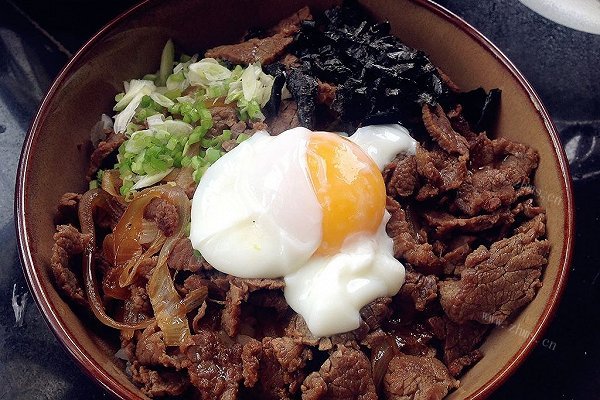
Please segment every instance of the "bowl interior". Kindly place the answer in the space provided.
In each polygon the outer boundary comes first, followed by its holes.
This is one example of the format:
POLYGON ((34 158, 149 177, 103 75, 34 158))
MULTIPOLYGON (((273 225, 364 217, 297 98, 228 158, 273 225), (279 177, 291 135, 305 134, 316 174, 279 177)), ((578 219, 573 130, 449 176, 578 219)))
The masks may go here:
MULTIPOLYGON (((103 113, 110 113, 113 96, 122 89, 122 82, 156 70, 162 47, 168 38, 173 38, 177 47, 191 54, 214 45, 235 42, 248 27, 267 26, 307 4, 319 11, 338 3, 333 0, 318 1, 232 0, 179 0, 164 2, 152 0, 142 4, 108 26, 80 51, 59 77, 41 107, 24 147, 18 181, 17 200, 19 236, 24 267, 34 294, 52 328, 68 350, 87 372, 113 393, 125 398, 144 396, 129 380, 114 357, 115 346, 91 319, 78 317, 56 292, 47 273, 54 230, 53 214, 60 195, 66 191, 80 192, 86 190, 85 175, 89 152, 89 131, 103 113)), ((461 379, 461 386, 450 398, 474 398, 488 393, 507 376, 531 348, 550 315, 565 281, 572 241, 572 201, 566 163, 554 130, 536 96, 504 57, 471 28, 453 16, 426 0, 363 0, 363 4, 377 19, 390 21, 395 34, 411 46, 425 50, 436 64, 463 89, 499 87, 502 91, 501 113, 495 134, 528 144, 540 152, 541 160, 535 180, 539 202, 547 209, 547 234, 552 246, 549 263, 544 273, 543 285, 536 297, 507 327, 496 328, 483 346, 484 358, 461 379)))

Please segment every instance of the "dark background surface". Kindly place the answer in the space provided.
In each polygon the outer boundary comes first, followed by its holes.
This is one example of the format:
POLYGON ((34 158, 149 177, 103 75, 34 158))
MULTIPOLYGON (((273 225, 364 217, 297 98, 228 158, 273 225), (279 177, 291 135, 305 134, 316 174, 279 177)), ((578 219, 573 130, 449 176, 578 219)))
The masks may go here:
MULTIPOLYGON (((600 290, 600 248, 598 238, 600 186, 600 95, 600 37, 562 27, 535 14, 515 0, 439 0, 441 4, 465 19, 497 45, 516 65, 539 93, 558 128, 571 165, 576 201, 576 230, 575 251, 568 286, 556 316, 539 344, 514 375, 493 395, 492 399, 600 399, 600 361, 598 345, 600 290)), ((135 2, 131 0, 107 0, 92 3, 79 0, 39 1, 26 0, 0 1, 0 399, 98 399, 109 397, 81 372, 51 333, 29 295, 23 326, 16 326, 11 301, 14 286, 17 294, 27 293, 26 283, 20 268, 16 246, 13 211, 14 185, 19 152, 31 119, 51 82, 72 54, 104 24, 135 2)))

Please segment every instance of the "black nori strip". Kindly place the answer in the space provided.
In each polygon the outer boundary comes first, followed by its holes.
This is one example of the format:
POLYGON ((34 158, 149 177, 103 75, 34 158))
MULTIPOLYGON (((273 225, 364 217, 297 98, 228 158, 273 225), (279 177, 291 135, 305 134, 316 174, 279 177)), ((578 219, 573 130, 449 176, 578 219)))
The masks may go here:
POLYGON ((463 108, 463 114, 469 125, 474 132, 481 132, 486 131, 493 126, 499 111, 501 93, 501 89, 491 89, 488 94, 482 87, 470 91, 458 93, 454 102, 461 104, 463 108))
POLYGON ((267 118, 276 116, 278 114, 281 102, 281 94, 283 86, 286 80, 284 64, 279 63, 273 63, 263 67, 264 72, 274 77, 274 80, 269 100, 263 109, 263 112, 267 118))
POLYGON ((475 126, 475 131, 478 132, 487 131, 495 124, 499 111, 501 95, 501 90, 497 88, 491 89, 486 97, 482 110, 481 115, 478 121, 475 126))
POLYGON ((314 129, 315 125, 315 99, 317 92, 317 88, 318 84, 316 79, 308 74, 303 69, 299 68, 297 69, 293 69, 288 73, 287 80, 287 86, 297 104, 297 109, 298 119, 301 125, 309 129, 314 129))
MULTIPOLYGON (((353 2, 348 2, 341 6, 330 9, 314 21, 303 23, 291 50, 302 62, 302 74, 309 75, 322 81, 337 85, 336 96, 332 106, 343 121, 359 124, 369 121, 409 123, 417 118, 423 103, 434 104, 447 94, 449 90, 430 61, 424 53, 408 47, 393 36, 389 35, 390 27, 388 22, 378 23, 370 22, 360 8, 353 2)), ((306 101, 302 111, 306 115, 314 114, 308 109, 312 101, 306 101)), ((298 101, 299 91, 294 97, 298 101)), ((310 90, 309 95, 314 96, 310 90)))

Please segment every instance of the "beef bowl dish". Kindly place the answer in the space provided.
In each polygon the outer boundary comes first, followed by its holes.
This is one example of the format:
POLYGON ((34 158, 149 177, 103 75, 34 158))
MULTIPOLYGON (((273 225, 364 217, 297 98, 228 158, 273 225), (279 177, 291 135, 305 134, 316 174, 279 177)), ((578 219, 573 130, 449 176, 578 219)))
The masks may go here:
POLYGON ((104 28, 74 58, 59 77, 41 107, 23 151, 17 190, 18 229, 24 267, 39 304, 57 336, 86 371, 112 393, 122 398, 249 399, 432 399, 485 397, 510 374, 535 343, 548 322, 565 282, 572 241, 572 199, 564 155, 546 113, 528 84, 497 49, 459 19, 428 1, 366 2, 217 3, 177 1, 168 6, 151 1, 140 4, 104 28))

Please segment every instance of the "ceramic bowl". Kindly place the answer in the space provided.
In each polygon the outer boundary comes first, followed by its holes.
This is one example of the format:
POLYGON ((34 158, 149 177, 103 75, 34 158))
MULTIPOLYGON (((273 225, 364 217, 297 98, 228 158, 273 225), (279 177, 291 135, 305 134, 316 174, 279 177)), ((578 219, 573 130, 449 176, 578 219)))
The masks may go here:
MULTIPOLYGON (((162 47, 168 38, 173 38, 180 49, 190 53, 219 44, 235 42, 249 26, 268 26, 307 4, 317 10, 332 7, 334 0, 174 0, 170 1, 150 0, 138 5, 112 21, 83 46, 58 76, 41 105, 24 144, 18 174, 16 196, 17 230, 23 267, 33 294, 51 328, 67 350, 88 375, 115 396, 126 399, 144 397, 113 358, 117 347, 115 336, 74 311, 55 290, 48 273, 54 228, 53 213, 62 192, 85 192, 89 133, 101 114, 111 110, 114 95, 121 90, 123 81, 156 70, 162 47)), ((511 323, 520 329, 496 328, 481 347, 485 357, 461 378, 461 387, 450 395, 450 399, 480 399, 486 397, 514 371, 539 341, 552 316, 565 285, 572 250, 573 234, 573 202, 567 162, 555 129, 538 96, 510 61, 488 40, 461 19, 429 0, 363 0, 362 4, 379 20, 390 20, 394 33, 409 45, 422 50, 463 89, 500 87, 503 91, 500 117, 494 133, 532 146, 540 153, 541 161, 535 177, 539 203, 547 209, 547 235, 552 247, 548 265, 544 272, 543 285, 535 298, 511 323)))

